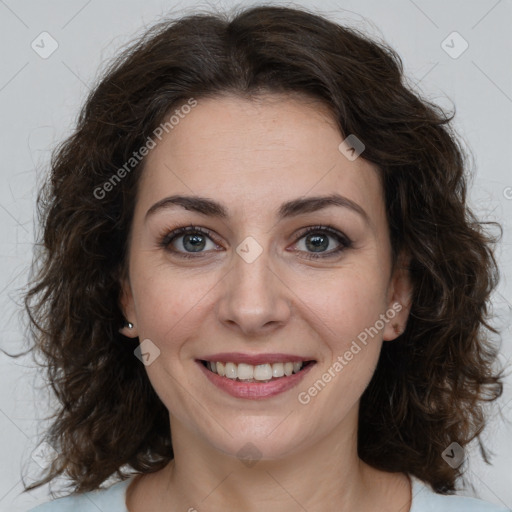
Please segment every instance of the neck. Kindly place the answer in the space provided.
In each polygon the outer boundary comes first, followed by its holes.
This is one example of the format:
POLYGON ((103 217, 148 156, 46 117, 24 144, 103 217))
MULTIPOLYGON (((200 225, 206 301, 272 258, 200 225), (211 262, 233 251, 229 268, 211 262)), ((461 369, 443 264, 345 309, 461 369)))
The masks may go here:
POLYGON ((407 476, 401 473, 388 473, 374 469, 360 460, 357 453, 357 407, 336 429, 320 437, 319 442, 305 446, 279 458, 246 460, 241 453, 251 453, 251 448, 239 453, 239 457, 227 454, 216 448, 171 416, 171 427, 175 457, 164 469, 152 474, 145 475, 127 491, 127 505, 131 512, 150 510, 162 512, 213 510, 233 510, 277 512, 284 510, 306 510, 310 512, 328 512, 333 511, 368 512, 376 510, 383 512, 408 511, 411 505, 411 489, 407 476))
POLYGON ((371 509, 370 503, 374 497, 372 491, 379 487, 375 479, 377 472, 361 461, 357 454, 357 421, 351 421, 352 429, 340 428, 323 437, 320 442, 278 459, 270 460, 266 459, 244 460, 221 452, 193 434, 175 419, 171 418, 171 427, 175 449, 175 458, 165 469, 161 478, 167 490, 162 497, 162 511, 181 510, 234 510, 275 512, 295 509, 312 511, 343 510, 357 511, 371 509))

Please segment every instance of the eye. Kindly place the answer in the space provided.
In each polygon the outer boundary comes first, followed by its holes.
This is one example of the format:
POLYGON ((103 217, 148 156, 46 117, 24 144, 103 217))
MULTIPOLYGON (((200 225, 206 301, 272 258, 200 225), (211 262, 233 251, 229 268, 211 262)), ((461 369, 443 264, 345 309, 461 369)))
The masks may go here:
MULTIPOLYGON (((170 232, 166 232, 159 238, 159 245, 179 257, 184 258, 190 258, 201 257, 204 253, 221 249, 212 232, 204 228, 191 225, 178 228, 170 232)), ((352 245, 352 241, 341 232, 330 226, 313 226, 302 230, 295 240, 295 245, 303 246, 303 249, 298 249, 306 259, 313 259, 334 257, 352 245)))
POLYGON ((304 257, 311 259, 325 258, 334 257, 352 245, 352 241, 345 235, 331 226, 312 226, 301 232, 300 236, 296 240, 295 244, 305 248, 299 250, 305 253, 304 257), (332 249, 328 251, 329 247, 332 249))
POLYGON ((208 230, 195 226, 186 226, 174 230, 161 237, 159 245, 180 257, 187 258, 195 258, 194 253, 198 253, 198 256, 207 250, 215 250, 219 248, 217 244, 213 240, 213 234, 208 230), (208 247, 208 242, 211 245, 208 247))

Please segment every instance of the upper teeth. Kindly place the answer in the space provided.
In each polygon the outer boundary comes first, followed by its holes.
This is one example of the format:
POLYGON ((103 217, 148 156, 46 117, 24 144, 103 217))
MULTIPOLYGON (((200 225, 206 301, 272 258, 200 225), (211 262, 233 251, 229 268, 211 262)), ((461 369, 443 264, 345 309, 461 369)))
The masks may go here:
POLYGON ((243 363, 237 364, 230 362, 225 363, 221 362, 212 362, 208 361, 207 366, 211 371, 225 377, 232 379, 265 381, 274 378, 292 375, 292 373, 297 373, 303 367, 303 362, 293 362, 266 364, 252 365, 243 363))

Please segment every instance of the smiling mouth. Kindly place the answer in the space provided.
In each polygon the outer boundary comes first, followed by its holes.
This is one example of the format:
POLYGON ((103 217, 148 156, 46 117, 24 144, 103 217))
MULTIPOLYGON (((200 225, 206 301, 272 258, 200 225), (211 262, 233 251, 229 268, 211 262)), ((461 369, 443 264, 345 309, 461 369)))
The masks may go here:
POLYGON ((270 363, 256 365, 252 365, 243 363, 238 364, 231 362, 216 362, 200 360, 204 367, 211 372, 219 376, 235 381, 249 383, 266 383, 282 379, 301 372, 310 366, 317 362, 312 360, 298 362, 270 363))

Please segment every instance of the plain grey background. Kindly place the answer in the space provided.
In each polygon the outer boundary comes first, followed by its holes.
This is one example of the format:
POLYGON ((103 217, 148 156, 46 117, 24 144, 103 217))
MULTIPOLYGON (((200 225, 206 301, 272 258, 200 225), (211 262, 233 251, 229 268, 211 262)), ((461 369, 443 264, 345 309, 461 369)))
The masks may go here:
MULTIPOLYGON (((20 314, 21 291, 26 282, 33 249, 36 189, 46 174, 51 149, 71 131, 80 107, 106 61, 121 47, 164 15, 173 17, 190 13, 195 7, 221 9, 237 5, 250 5, 257 2, 178 2, 159 0, 66 0, 42 1, 0 0, 0 37, 1 49, 0 84, 1 129, 0 246, 0 306, 2 325, 1 348, 13 353, 26 349, 23 318, 20 314)), ((402 58, 411 84, 429 99, 446 108, 456 107, 455 127, 473 156, 475 175, 471 192, 471 203, 480 217, 500 222, 504 228, 503 239, 497 254, 502 274, 501 284, 494 296, 494 306, 502 331, 501 363, 510 364, 512 349, 511 311, 512 293, 511 219, 512 213, 512 39, 510 35, 512 0, 395 0, 384 2, 376 0, 297 1, 268 3, 284 5, 305 5, 334 20, 362 29, 371 36, 385 41, 397 50, 402 58)), ((0 511, 24 511, 47 499, 48 487, 28 494, 21 494, 21 471, 31 480, 40 466, 31 456, 38 445, 45 426, 42 419, 48 412, 49 395, 29 356, 12 359, 0 352, 0 439, 2 458, 0 466, 0 511)), ((494 454, 492 467, 483 464, 476 445, 467 449, 467 479, 474 484, 477 495, 489 501, 512 507, 512 428, 496 411, 483 439, 494 454)), ((512 422, 512 395, 509 378, 500 404, 505 418, 512 422)), ((460 494, 474 495, 469 488, 460 494)))

